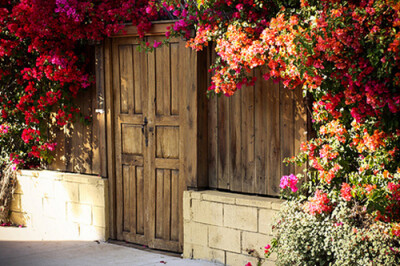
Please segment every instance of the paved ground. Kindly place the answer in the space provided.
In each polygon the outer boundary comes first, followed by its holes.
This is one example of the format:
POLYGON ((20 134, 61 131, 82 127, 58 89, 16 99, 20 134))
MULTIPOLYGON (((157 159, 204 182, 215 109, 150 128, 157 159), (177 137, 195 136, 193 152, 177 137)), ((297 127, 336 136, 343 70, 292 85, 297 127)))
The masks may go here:
POLYGON ((85 265, 159 265, 204 266, 210 266, 221 265, 205 261, 185 259, 180 258, 179 254, 168 253, 157 251, 153 251, 137 246, 127 244, 121 245, 115 243, 75 241, 0 241, 0 265, 8 266, 21 265, 47 266, 48 265, 72 265, 76 266, 85 265))

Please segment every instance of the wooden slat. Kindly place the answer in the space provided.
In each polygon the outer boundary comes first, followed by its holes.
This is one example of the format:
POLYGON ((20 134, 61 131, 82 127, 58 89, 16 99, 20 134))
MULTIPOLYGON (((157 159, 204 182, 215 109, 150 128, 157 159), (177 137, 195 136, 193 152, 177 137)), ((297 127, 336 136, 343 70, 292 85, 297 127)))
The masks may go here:
POLYGON ((177 170, 171 170, 171 216, 170 235, 170 239, 174 241, 179 241, 179 212, 180 204, 181 200, 179 190, 179 171, 177 170))
POLYGON ((293 156, 294 152, 294 120, 293 95, 293 91, 283 87, 282 83, 280 86, 280 116, 281 138, 281 159, 280 159, 282 167, 281 174, 283 175, 287 175, 292 173, 294 168, 292 164, 287 165, 282 163, 283 159, 293 156))
POLYGON ((167 159, 155 158, 154 163, 155 167, 158 168, 176 169, 179 169, 180 163, 178 159, 167 159))
POLYGON ((158 238, 163 239, 164 233, 163 218, 163 211, 164 203, 163 205, 164 197, 164 172, 168 170, 162 169, 156 169, 156 192, 154 196, 156 201, 155 208, 155 238, 158 238))
POLYGON ((144 234, 145 209, 144 192, 145 194, 144 188, 144 184, 143 167, 136 167, 136 196, 137 194, 136 203, 136 234, 144 234))
POLYGON ((229 150, 231 161, 232 169, 232 173, 230 176, 231 191, 242 191, 242 172, 243 174, 242 153, 241 149, 242 147, 242 111, 242 91, 238 91, 236 94, 231 97, 231 104, 230 108, 232 112, 229 118, 230 126, 230 150, 229 150))
POLYGON ((255 171, 255 186, 254 193, 265 195, 267 192, 266 169, 266 156, 268 156, 267 152, 266 141, 266 137, 269 131, 267 127, 267 110, 266 99, 267 93, 265 92, 269 89, 266 82, 262 77, 261 69, 257 69, 256 74, 257 80, 255 86, 255 110, 254 108, 255 116, 255 171))
POLYGON ((182 84, 179 84, 179 77, 178 79, 180 69, 179 65, 178 65, 180 53, 179 48, 179 44, 177 43, 171 43, 170 46, 170 68, 171 90, 171 115, 179 115, 179 86, 182 84))
MULTIPOLYGON (((156 212, 156 182, 155 159, 155 147, 154 134, 149 134, 148 139, 148 147, 145 151, 145 159, 147 163, 144 174, 145 174, 145 184, 147 196, 146 199, 147 208, 146 209, 146 220, 145 233, 150 247, 154 246, 155 230, 155 226, 156 218, 155 220, 156 212)), ((148 127, 154 127, 155 115, 155 108, 156 108, 154 100, 156 96, 155 89, 156 91, 155 74, 156 65, 155 57, 155 53, 148 53, 147 56, 147 71, 148 88, 145 92, 149 94, 146 96, 147 102, 146 107, 147 109, 143 111, 148 114, 148 127)))
POLYGON ((218 150, 217 139, 217 111, 217 97, 213 97, 209 100, 208 109, 208 168, 209 188, 218 188, 217 159, 218 150))
POLYGON ((279 119, 280 117, 280 103, 279 101, 280 97, 279 84, 269 80, 266 82, 267 86, 266 108, 267 124, 268 134, 266 140, 267 147, 266 166, 268 190, 268 195, 279 195, 279 182, 281 175, 281 151, 280 153, 281 145, 281 131, 279 119))
POLYGON ((197 52, 197 60, 196 69, 192 70, 196 73, 197 95, 197 134, 195 135, 197 138, 197 155, 196 153, 197 161, 197 186, 199 189, 204 188, 208 188, 208 136, 207 138, 208 130, 208 116, 207 112, 208 106, 208 100, 206 96, 207 89, 208 85, 207 74, 208 76, 208 67, 207 62, 209 52, 207 48, 205 51, 197 52))
POLYGON ((235 115, 230 113, 229 98, 225 97, 218 98, 218 138, 217 136, 218 152, 217 162, 218 166, 217 168, 218 184, 218 189, 229 189, 231 185, 230 184, 230 176, 232 172, 231 167, 233 166, 230 162, 231 155, 230 150, 231 141, 232 139, 229 133, 230 120, 230 115, 235 115))
POLYGON ((243 166, 242 175, 242 192, 250 193, 254 193, 255 187, 255 161, 254 157, 255 155, 254 136, 255 138, 254 127, 255 129, 254 120, 255 111, 254 104, 255 106, 254 97, 254 86, 246 87, 242 89, 242 130, 242 168, 243 166))
POLYGON ((147 86, 146 81, 146 77, 143 73, 143 68, 146 64, 146 54, 138 51, 138 45, 134 45, 133 48, 133 70, 134 92, 134 113, 137 114, 142 114, 143 112, 142 105, 143 107, 143 100, 144 100, 142 96, 144 89, 145 91, 147 86))
MULTIPOLYGON (((122 158, 121 153, 121 130, 120 125, 118 122, 115 127, 115 140, 114 138, 115 158, 117 163, 116 168, 116 202, 120 203, 116 205, 116 218, 117 238, 122 240, 123 222, 123 204, 121 204, 123 201, 123 182, 122 177, 123 175, 121 167, 122 158)), ((121 109, 121 90, 120 83, 121 79, 120 70, 120 64, 119 47, 117 43, 113 43, 112 48, 112 80, 113 82, 112 87, 113 91, 113 95, 115 95, 114 104, 114 121, 118 121, 118 116, 122 110, 121 109)), ((125 111, 127 112, 127 107, 125 111)))
POLYGON ((95 120, 97 129, 93 129, 93 134, 98 135, 97 140, 94 136, 93 147, 94 145, 93 156, 93 173, 98 174, 103 177, 107 177, 107 167, 106 134, 105 105, 105 64, 104 45, 96 45, 95 50, 95 73, 96 79, 95 104, 93 107, 95 120))
POLYGON ((164 170, 163 192, 163 204, 162 206, 163 216, 161 217, 163 225, 163 239, 168 240, 170 240, 171 234, 171 170, 167 169, 164 170))
POLYGON ((131 167, 128 165, 122 165, 122 172, 123 200, 123 208, 122 206, 123 212, 123 231, 130 231, 130 216, 131 210, 130 212, 131 206, 130 207, 131 200, 130 191, 131 171, 131 167))
POLYGON ((112 56, 111 47, 111 40, 106 38, 104 45, 104 60, 105 82, 105 91, 106 125, 107 135, 106 133, 107 144, 106 149, 107 147, 107 170, 109 189, 109 215, 110 237, 114 239, 117 237, 116 204, 116 184, 114 148, 114 114, 113 107, 114 103, 112 81, 112 67, 111 54, 112 56))
POLYGON ((119 123, 136 124, 142 124, 144 119, 143 115, 139 114, 140 115, 134 115, 134 116, 126 114, 118 114, 117 119, 118 119, 117 122, 119 123))
POLYGON ((138 166, 142 166, 144 161, 143 156, 141 155, 128 154, 124 154, 118 157, 120 162, 123 164, 129 164, 138 166))
POLYGON ((158 125, 168 126, 179 125, 179 116, 164 116, 160 115, 155 118, 155 123, 158 125))
MULTIPOLYGON (((163 46, 163 47, 155 49, 154 53, 156 58, 156 70, 155 68, 156 76, 156 115, 171 115, 171 92, 170 83, 171 85, 170 76, 170 55, 168 46, 163 46)), ((157 41, 161 41, 161 39, 157 38, 152 38, 157 41)))
POLYGON ((139 168, 135 166, 131 166, 130 169, 129 191, 129 213, 128 211, 129 217, 129 231, 132 233, 136 234, 137 222, 137 196, 138 198, 137 191, 137 186, 136 188, 137 182, 137 168, 139 168))
POLYGON ((120 113, 125 114, 130 113, 133 108, 132 103, 133 103, 132 99, 133 91, 133 61, 132 63, 133 58, 132 45, 117 46, 119 57, 119 81, 120 89, 119 93, 120 101, 120 113))

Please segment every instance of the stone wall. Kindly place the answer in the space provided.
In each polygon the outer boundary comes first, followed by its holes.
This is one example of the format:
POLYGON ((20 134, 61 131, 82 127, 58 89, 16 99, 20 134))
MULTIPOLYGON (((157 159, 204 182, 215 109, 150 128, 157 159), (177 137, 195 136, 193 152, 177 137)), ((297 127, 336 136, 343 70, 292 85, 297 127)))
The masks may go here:
POLYGON ((258 261, 257 256, 261 259, 262 265, 275 265, 273 255, 267 260, 264 259, 264 247, 273 239, 272 224, 275 214, 279 209, 282 201, 278 199, 244 195, 214 191, 184 191, 183 211, 184 215, 184 258, 204 259, 219 262, 228 265, 244 265, 249 262, 256 266, 258 261))
POLYGON ((107 199, 108 195, 108 185, 107 180, 100 177, 87 175, 64 173, 53 171, 35 171, 21 170, 17 177, 17 185, 11 207, 11 222, 17 225, 22 225, 29 229, 30 233, 37 235, 39 239, 48 240, 106 240, 108 237, 108 229, 107 225, 108 213, 107 199))

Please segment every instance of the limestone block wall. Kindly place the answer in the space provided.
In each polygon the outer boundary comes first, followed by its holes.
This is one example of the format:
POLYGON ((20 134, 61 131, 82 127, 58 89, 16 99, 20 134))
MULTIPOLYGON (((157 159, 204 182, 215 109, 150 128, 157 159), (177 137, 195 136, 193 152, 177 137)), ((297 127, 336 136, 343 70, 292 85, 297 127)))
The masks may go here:
POLYGON ((55 171, 39 171, 21 170, 17 177, 17 185, 11 207, 11 222, 18 225, 24 225, 32 233, 36 234, 40 239, 47 240, 106 240, 108 237, 108 208, 107 204, 108 192, 108 188, 107 179, 95 176, 57 172, 55 171))
POLYGON ((219 262, 228 265, 245 265, 249 262, 256 266, 259 260, 257 257, 261 258, 262 265, 275 265, 273 255, 267 260, 264 259, 264 247, 273 239, 272 225, 275 215, 279 209, 282 201, 278 199, 244 195, 214 191, 185 191, 183 200, 184 228, 184 258, 204 259, 219 262))

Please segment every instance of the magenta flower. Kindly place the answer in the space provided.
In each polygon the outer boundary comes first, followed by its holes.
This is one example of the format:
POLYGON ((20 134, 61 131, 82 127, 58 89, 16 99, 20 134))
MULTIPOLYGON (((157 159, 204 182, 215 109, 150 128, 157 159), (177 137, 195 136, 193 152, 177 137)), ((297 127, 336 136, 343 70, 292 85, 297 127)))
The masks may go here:
POLYGON ((297 176, 296 176, 292 174, 288 176, 282 176, 281 180, 280 181, 280 186, 283 190, 284 189, 288 187, 293 191, 291 192, 297 192, 298 188, 297 187, 298 180, 297 176))

